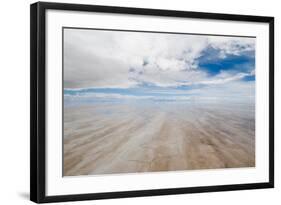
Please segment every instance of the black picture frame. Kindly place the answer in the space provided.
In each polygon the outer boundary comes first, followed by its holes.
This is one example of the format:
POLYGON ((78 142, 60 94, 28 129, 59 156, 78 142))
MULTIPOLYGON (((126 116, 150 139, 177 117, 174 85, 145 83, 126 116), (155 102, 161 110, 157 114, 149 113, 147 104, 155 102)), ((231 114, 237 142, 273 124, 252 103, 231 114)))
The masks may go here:
POLYGON ((39 2, 31 5, 30 10, 30 200, 38 203, 70 201, 85 200, 91 200, 115 198, 148 196, 193 193, 252 189, 269 188, 274 188, 274 17, 224 14, 180 11, 168 10, 162 10, 139 8, 131 8, 75 4, 55 3, 39 2), (46 70, 45 65, 46 61, 45 57, 46 13, 47 9, 74 11, 79 11, 123 14, 134 15, 145 15, 165 17, 172 17, 222 20, 237 21, 258 22, 267 23, 269 27, 269 119, 269 181, 260 183, 238 184, 232 184, 226 185, 197 187, 144 190, 118 192, 96 193, 66 195, 46 196, 46 147, 46 130, 45 121, 46 111, 46 82, 45 78, 46 70))

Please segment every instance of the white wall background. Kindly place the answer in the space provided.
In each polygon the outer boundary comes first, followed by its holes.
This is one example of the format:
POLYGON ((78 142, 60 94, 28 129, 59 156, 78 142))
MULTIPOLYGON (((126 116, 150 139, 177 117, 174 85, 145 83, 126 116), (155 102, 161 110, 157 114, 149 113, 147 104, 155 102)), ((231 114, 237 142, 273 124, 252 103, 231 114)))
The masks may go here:
MULTIPOLYGON (((35 1, 11 0, 1 2, 0 9, 0 92, 0 182, 0 204, 31 204, 29 197, 29 4, 35 1)), ((168 1, 160 0, 120 0, 116 1, 112 0, 92 0, 77 1, 69 0, 65 1, 61 0, 61 2, 93 4, 152 8, 210 12, 258 15, 267 15, 275 17, 275 77, 276 81, 275 86, 275 142, 276 188, 272 189, 211 193, 150 197, 106 200, 78 202, 71 202, 66 204, 159 204, 214 204, 218 205, 223 204, 233 205, 240 204, 277 204, 281 197, 281 179, 279 174, 281 171, 280 154, 281 156, 281 141, 279 137, 281 134, 281 112, 280 108, 281 100, 281 79, 281 71, 278 69, 281 62, 279 56, 281 47, 280 43, 281 27, 280 21, 281 17, 280 7, 277 0, 252 0, 234 0, 230 1, 222 0, 172 0, 168 1)))

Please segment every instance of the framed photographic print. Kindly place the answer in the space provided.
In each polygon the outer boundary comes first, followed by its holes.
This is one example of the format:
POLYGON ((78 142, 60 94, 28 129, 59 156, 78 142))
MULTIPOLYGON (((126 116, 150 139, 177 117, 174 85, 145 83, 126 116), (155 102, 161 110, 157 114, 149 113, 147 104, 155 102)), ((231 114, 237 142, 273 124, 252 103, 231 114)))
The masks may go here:
POLYGON ((39 2, 31 5, 31 166, 30 199, 37 203, 175 194, 266 188, 274 187, 274 17, 237 15, 149 9, 39 2))

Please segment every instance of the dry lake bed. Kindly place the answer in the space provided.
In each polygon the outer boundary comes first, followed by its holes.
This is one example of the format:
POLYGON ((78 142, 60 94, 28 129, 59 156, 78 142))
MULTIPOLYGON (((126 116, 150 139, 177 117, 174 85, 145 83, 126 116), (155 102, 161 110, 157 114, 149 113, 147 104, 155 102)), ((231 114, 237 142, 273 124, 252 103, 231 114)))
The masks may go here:
POLYGON ((210 169, 251 167, 255 166, 255 109, 253 105, 240 103, 222 103, 214 101, 209 103, 187 102, 111 103, 97 103, 64 107, 64 151, 63 156, 65 176, 108 174, 165 171, 210 169))

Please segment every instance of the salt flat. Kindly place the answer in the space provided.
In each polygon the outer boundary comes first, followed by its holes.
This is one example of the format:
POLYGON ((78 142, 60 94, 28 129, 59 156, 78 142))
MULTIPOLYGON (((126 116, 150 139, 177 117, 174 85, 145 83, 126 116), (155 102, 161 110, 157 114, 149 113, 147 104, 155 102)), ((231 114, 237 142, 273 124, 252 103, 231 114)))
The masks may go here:
POLYGON ((75 106, 68 106, 64 108, 64 151, 63 156, 65 176, 107 174, 145 172, 187 170, 250 167, 255 166, 255 109, 253 105, 244 103, 236 103, 214 102, 209 103, 187 102, 146 102, 142 103, 98 103, 75 106))

